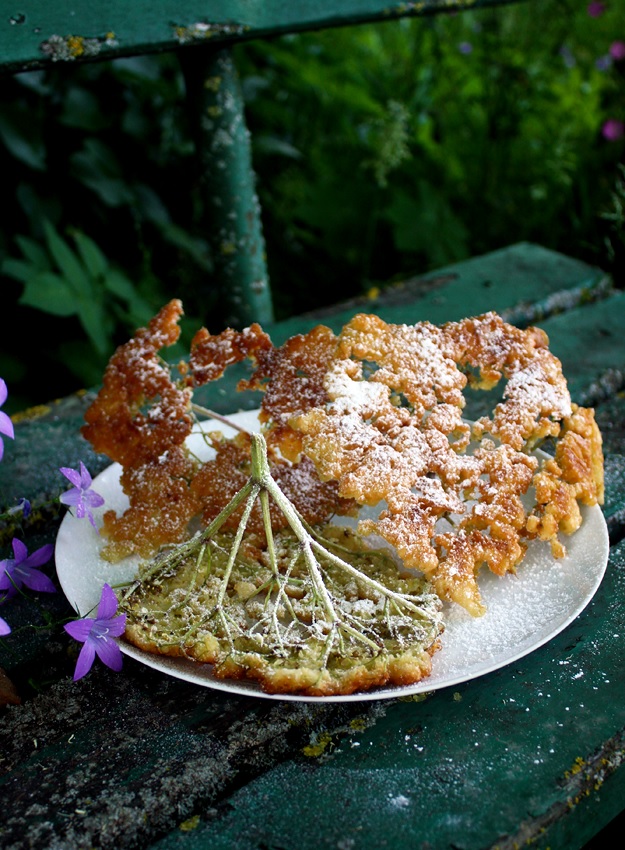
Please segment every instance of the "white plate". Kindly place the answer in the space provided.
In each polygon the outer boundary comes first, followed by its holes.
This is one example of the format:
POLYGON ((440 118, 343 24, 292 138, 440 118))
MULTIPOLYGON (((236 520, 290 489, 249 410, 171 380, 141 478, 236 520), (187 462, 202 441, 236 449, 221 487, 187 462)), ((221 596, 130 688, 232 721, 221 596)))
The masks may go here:
MULTIPOLYGON (((606 522, 599 507, 582 508, 583 524, 575 534, 565 540, 568 555, 562 559, 553 559, 548 544, 532 541, 517 574, 499 577, 486 570, 480 573, 480 590, 488 611, 483 617, 474 618, 458 605, 445 605, 445 631, 442 637, 442 649, 434 655, 432 674, 420 683, 403 687, 384 687, 355 694, 324 697, 265 694, 254 681, 219 680, 213 676, 211 665, 149 654, 121 640, 122 652, 152 668, 184 680, 234 694, 292 701, 356 701, 401 697, 451 686, 483 675, 513 662, 548 642, 574 620, 592 599, 603 577, 608 560, 609 542, 606 522)), ((88 521, 77 519, 68 512, 61 523, 56 543, 56 567, 61 586, 71 605, 84 617, 97 606, 103 584, 115 585, 133 579, 139 559, 129 558, 117 564, 109 564, 98 556, 104 542, 88 521)), ((97 521, 105 509, 124 510, 128 503, 119 483, 121 467, 114 463, 94 479, 93 488, 105 498, 105 505, 93 512, 97 521)), ((247 411, 229 416, 233 421, 250 430, 258 429, 257 411, 247 411)), ((200 435, 191 435, 193 449, 207 457, 205 444, 200 435)), ((228 428, 217 422, 214 427, 228 434, 228 428)))

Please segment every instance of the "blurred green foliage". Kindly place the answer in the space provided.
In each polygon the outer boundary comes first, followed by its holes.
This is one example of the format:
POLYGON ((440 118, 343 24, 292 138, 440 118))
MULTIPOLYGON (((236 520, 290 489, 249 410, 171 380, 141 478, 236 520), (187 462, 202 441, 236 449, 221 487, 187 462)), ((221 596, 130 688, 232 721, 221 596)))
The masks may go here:
MULTIPOLYGON (((278 318, 301 312, 525 239, 602 266, 623 286, 624 138, 606 139, 601 130, 607 120, 625 121, 625 59, 610 57, 610 46, 625 39, 625 8, 614 1, 595 19, 580 0, 546 0, 500 8, 342 28, 239 44, 235 48, 252 136, 270 278, 278 318)), ((193 142, 185 106, 185 81, 174 53, 29 72, 3 80, 0 108, 0 151, 4 202, 0 210, 0 266, 5 330, 0 347, 0 373, 9 385, 8 411, 98 383, 111 351, 173 295, 185 303, 185 341, 198 325, 221 329, 219 305, 214 291, 193 142), (9 326, 17 330, 17 346, 6 337, 9 326)))

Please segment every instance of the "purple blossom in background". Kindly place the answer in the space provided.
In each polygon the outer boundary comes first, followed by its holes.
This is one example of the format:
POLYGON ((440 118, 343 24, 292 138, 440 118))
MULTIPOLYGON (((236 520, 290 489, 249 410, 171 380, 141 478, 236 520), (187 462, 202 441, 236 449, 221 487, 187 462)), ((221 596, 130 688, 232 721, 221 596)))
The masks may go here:
POLYGON ((600 57, 595 61, 595 65, 598 70, 602 71, 606 71, 612 66, 613 62, 612 57, 608 54, 600 57))
POLYGON ((31 512, 31 504, 27 499, 22 497, 18 501, 16 505, 9 509, 8 508, 7 514, 10 516, 14 516, 21 513, 23 516, 23 518, 27 518, 31 512))
MULTIPOLYGON (((0 410, 0 435, 3 435, 12 439, 14 438, 14 429, 13 424, 9 416, 0 410)), ((0 377, 0 408, 4 403, 8 395, 7 387, 5 381, 0 377)), ((0 436, 0 461, 3 456, 4 446, 2 438, 0 436)))
POLYGON ((473 51, 473 47, 471 43, 466 41, 462 41, 464 42, 459 43, 458 48, 461 53, 467 55, 473 51))
POLYGON ((10 633, 12 631, 11 630, 8 624, 0 616, 0 636, 4 636, 10 633))
POLYGON ((588 15, 594 18, 600 17, 604 13, 606 9, 606 4, 603 2, 590 2, 587 7, 588 15))
POLYGON ((35 591, 56 592, 56 588, 50 578, 37 568, 48 562, 52 556, 54 549, 53 544, 47 544, 28 555, 27 547, 21 540, 14 538, 12 542, 15 559, 6 559, 0 562, 0 603, 16 595, 19 589, 23 586, 35 591))
POLYGON ((625 136, 625 123, 617 119, 611 118, 604 122, 602 129, 602 136, 609 141, 617 141, 625 136))
POLYGON ((114 591, 106 583, 103 587, 95 618, 84 618, 66 624, 64 628, 73 638, 84 644, 79 654, 73 678, 75 682, 88 673, 97 654, 104 664, 113 670, 118 671, 122 668, 122 656, 121 651, 114 638, 123 635, 125 630, 126 614, 116 615, 118 604, 114 591))
POLYGON ((92 477, 81 460, 80 471, 69 468, 60 468, 60 472, 69 480, 74 487, 60 495, 59 500, 66 505, 76 507, 76 514, 77 518, 87 517, 95 529, 96 525, 91 509, 104 505, 104 498, 91 489, 92 477))
POLYGON ((625 57, 625 41, 619 40, 612 43, 609 49, 609 53, 611 57, 614 61, 622 61, 625 57))

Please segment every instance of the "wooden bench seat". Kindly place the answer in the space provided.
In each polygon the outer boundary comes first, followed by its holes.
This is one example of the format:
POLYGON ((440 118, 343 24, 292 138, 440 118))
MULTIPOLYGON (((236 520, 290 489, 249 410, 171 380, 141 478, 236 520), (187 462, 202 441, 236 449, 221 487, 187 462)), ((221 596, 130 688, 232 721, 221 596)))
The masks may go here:
MULTIPOLYGON (((559 635, 526 657, 488 675, 414 699, 374 702, 296 704, 229 695, 176 680, 126 658, 122 674, 98 665, 78 684, 71 681, 73 661, 58 634, 26 628, 36 609, 55 621, 71 614, 62 594, 39 594, 35 608, 26 598, 11 601, 11 624, 20 636, 0 648, 0 662, 21 692, 23 704, 0 710, 0 782, 4 804, 0 843, 8 847, 198 848, 316 850, 320 847, 376 848, 513 848, 526 845, 574 850, 581 847, 624 808, 625 792, 625 681, 621 671, 625 632, 625 396, 624 292, 611 289, 600 270, 532 245, 518 245, 426 276, 437 286, 398 304, 398 290, 376 300, 374 310, 387 319, 442 321, 491 307, 535 320, 538 311, 576 399, 596 404, 598 419, 604 429, 607 491, 605 509, 613 544, 606 576, 590 606, 559 635), (458 283, 463 283, 464 304, 457 299, 458 283)), ((37 506, 24 528, 28 549, 54 540, 61 512, 53 500, 61 483, 57 468, 84 460, 95 473, 109 462, 92 454, 78 432, 91 392, 55 401, 16 420, 16 435, 0 465, 0 492, 6 505, 25 495, 37 506)), ((238 406, 232 377, 225 375, 210 402, 224 413, 238 406)), ((316 319, 308 316, 269 328, 277 338, 307 329, 316 319)), ((323 314, 323 322, 335 326, 363 304, 323 314)), ((4 522, 3 546, 17 529, 4 522)))
MULTIPOLYGON (((263 260, 250 157, 243 133, 235 154, 249 174, 242 193, 225 180, 219 204, 206 203, 207 232, 213 231, 217 213, 240 215, 241 263, 220 266, 215 284, 237 296, 241 323, 260 318, 276 344, 321 322, 337 330, 356 312, 375 312, 389 322, 448 321, 494 309, 519 326, 535 323, 547 331, 576 401, 596 407, 606 452, 606 517, 612 543, 607 573, 591 605, 561 633, 536 651, 488 675, 415 698, 365 702, 299 704, 230 695, 181 681, 126 658, 120 674, 97 663, 87 677, 74 684, 72 647, 57 625, 74 614, 62 593, 18 597, 0 611, 11 623, 12 635, 0 641, 0 664, 18 692, 14 703, 0 676, 6 706, 0 706, 0 846, 18 850, 97 848, 168 850, 317 850, 322 847, 343 850, 428 850, 536 847, 569 850, 579 849, 625 808, 625 679, 622 674, 625 604, 625 299, 600 269, 525 242, 402 282, 375 296, 274 323, 263 260)), ((20 3, 0 21, 0 70, 8 73, 162 50, 190 51, 200 82, 238 40, 306 29, 498 4, 499 0, 426 0, 384 3, 379 0, 157 0, 139 5, 113 0, 38 2, 20 3)), ((34 508, 27 520, 13 514, 0 520, 0 553, 9 558, 11 539, 18 534, 31 551, 54 540, 64 511, 57 498, 65 483, 58 468, 85 462, 94 475, 110 464, 81 438, 80 425, 97 388, 87 388, 63 399, 41 398, 42 405, 15 417, 15 441, 8 441, 0 469, 0 513, 26 497, 34 508)), ((258 405, 256 396, 235 392, 236 371, 205 390, 204 402, 222 414, 258 405)), ((203 95, 195 93, 192 108, 204 109, 203 95)), ((223 120, 242 115, 242 101, 223 120)))

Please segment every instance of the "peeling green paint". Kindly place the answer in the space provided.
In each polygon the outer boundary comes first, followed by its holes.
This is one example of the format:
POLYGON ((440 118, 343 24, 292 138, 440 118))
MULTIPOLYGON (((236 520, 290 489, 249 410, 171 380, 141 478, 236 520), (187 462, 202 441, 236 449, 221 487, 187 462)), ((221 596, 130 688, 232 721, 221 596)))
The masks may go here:
POLYGON ((102 37, 88 37, 77 35, 70 35, 62 36, 54 34, 40 44, 40 51, 53 62, 62 61, 73 61, 90 57, 96 57, 105 49, 111 49, 118 46, 118 42, 114 33, 110 32, 102 37))
POLYGON ((216 36, 225 37, 223 36, 239 37, 251 28, 242 24, 231 22, 224 23, 206 22, 199 21, 188 25, 173 25, 173 31, 175 39, 182 45, 194 42, 207 40, 216 36))

